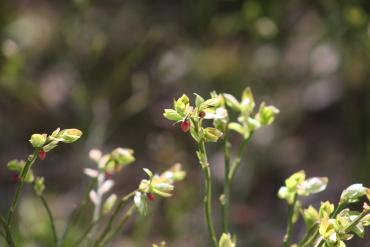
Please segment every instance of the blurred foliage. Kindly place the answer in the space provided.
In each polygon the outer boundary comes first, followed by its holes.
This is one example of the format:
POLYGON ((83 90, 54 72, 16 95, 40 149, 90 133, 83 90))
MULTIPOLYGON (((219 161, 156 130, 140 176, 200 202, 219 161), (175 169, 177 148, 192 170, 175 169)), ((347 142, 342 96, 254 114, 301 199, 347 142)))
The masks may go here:
MULTIPOLYGON (((328 176, 332 182, 327 192, 304 203, 318 204, 324 198, 336 199, 343 188, 352 181, 368 183, 370 174, 370 2, 365 0, 285 1, 263 0, 256 1, 226 0, 179 1, 161 0, 107 0, 103 1, 83 0, 60 1, 28 0, 2 0, 0 4, 0 159, 4 165, 10 159, 24 157, 29 151, 27 144, 23 142, 31 133, 52 131, 55 127, 78 127, 86 133, 84 140, 70 150, 61 148, 60 154, 52 154, 35 172, 44 175, 49 189, 49 197, 55 201, 53 209, 61 219, 73 208, 84 184, 82 169, 87 163, 87 150, 93 147, 108 150, 115 146, 127 146, 136 150, 139 166, 154 167, 169 165, 180 160, 189 172, 187 182, 168 202, 158 205, 160 213, 147 216, 154 228, 143 229, 132 226, 123 231, 135 231, 135 239, 122 238, 124 246, 146 246, 153 242, 158 243, 165 239, 169 246, 204 246, 205 232, 201 214, 199 185, 201 177, 193 168, 198 165, 188 138, 162 118, 162 109, 172 104, 172 98, 180 96, 180 92, 203 94, 213 89, 238 94, 247 85, 251 86, 258 97, 277 105, 281 112, 276 125, 256 135, 248 149, 246 161, 233 191, 233 230, 238 233, 240 246, 255 246, 256 241, 266 246, 278 246, 283 236, 286 212, 284 205, 274 197, 284 178, 302 168, 311 175, 328 176)), ((33 217, 38 207, 28 207, 29 215, 19 214, 23 221, 35 219, 41 224, 36 228, 18 229, 31 231, 25 235, 35 241, 43 239, 44 246, 48 246, 48 240, 40 217, 33 217)), ((3 165, 0 174, 1 209, 7 207, 15 186, 3 165)), ((130 168, 119 177, 124 185, 117 193, 122 194, 131 190, 139 180, 140 168, 130 168)), ((217 145, 212 145, 212 168, 215 176, 222 177, 222 162, 217 145)), ((35 204, 25 198, 24 205, 35 204)), ((221 189, 222 180, 214 185, 221 189)), ((235 135, 234 142, 241 141, 235 135)))

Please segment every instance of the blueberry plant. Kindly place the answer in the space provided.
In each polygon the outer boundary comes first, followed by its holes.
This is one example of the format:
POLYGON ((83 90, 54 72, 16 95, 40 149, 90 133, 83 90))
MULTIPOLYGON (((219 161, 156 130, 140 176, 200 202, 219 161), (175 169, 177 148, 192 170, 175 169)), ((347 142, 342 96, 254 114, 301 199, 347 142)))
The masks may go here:
POLYGON ((323 191, 326 187, 329 179, 325 177, 314 177, 306 179, 305 171, 299 171, 285 180, 285 186, 281 187, 278 193, 279 198, 286 200, 289 210, 289 214, 286 234, 284 240, 284 247, 290 246, 301 247, 346 247, 345 241, 351 240, 355 235, 363 239, 365 232, 365 227, 370 225, 370 208, 368 204, 364 202, 361 210, 354 210, 350 208, 351 204, 359 202, 363 197, 370 201, 370 189, 365 187, 361 184, 354 184, 345 189, 341 195, 338 204, 335 205, 328 201, 322 202, 319 211, 312 206, 304 208, 298 198, 323 191), (292 240, 293 227, 299 218, 299 215, 303 217, 307 230, 304 236, 300 242, 296 244, 291 244, 292 240))
POLYGON ((188 96, 184 94, 173 102, 173 109, 164 109, 164 117, 180 125, 180 129, 184 132, 190 133, 197 146, 197 155, 201 169, 204 175, 204 201, 203 199, 205 219, 212 247, 220 246, 224 247, 235 246, 236 237, 229 234, 229 215, 231 186, 236 173, 241 164, 242 157, 248 143, 251 139, 255 131, 274 122, 275 116, 280 112, 277 108, 271 105, 266 105, 263 101, 256 111, 254 98, 250 88, 246 88, 243 92, 240 100, 229 94, 212 92, 209 99, 205 99, 199 95, 195 93, 195 103, 191 104, 188 96), (223 233, 220 238, 216 233, 214 223, 212 217, 212 176, 206 148, 206 144, 210 142, 217 142, 222 139, 224 154, 224 180, 223 193, 220 197, 220 202, 222 209, 222 229, 223 233), (235 158, 231 158, 232 145, 230 141, 229 134, 231 131, 235 131, 241 136, 242 142, 236 149, 238 150, 235 158), (231 118, 232 115, 237 115, 236 119, 231 118), (230 114, 234 112, 237 114, 230 114))
POLYGON ((183 179, 186 175, 180 164, 176 164, 161 174, 156 174, 144 167, 147 178, 142 180, 135 190, 123 196, 109 193, 114 185, 113 176, 124 168, 135 161, 133 150, 125 148, 117 148, 106 154, 96 149, 91 150, 89 154, 90 158, 95 164, 94 168, 88 167, 83 171, 91 180, 84 196, 79 204, 72 212, 62 232, 58 232, 52 211, 43 193, 46 188, 43 177, 35 176, 32 168, 38 159, 44 160, 49 152, 61 143, 71 143, 76 141, 83 135, 79 129, 68 129, 60 130, 59 128, 50 134, 33 134, 30 139, 34 152, 25 160, 13 160, 7 163, 8 169, 13 172, 17 185, 14 197, 8 212, 7 216, 0 215, 1 230, 0 235, 5 241, 9 247, 14 247, 19 245, 13 235, 13 221, 24 185, 30 185, 33 189, 34 193, 41 201, 47 213, 53 238, 51 246, 60 247, 75 247, 79 246, 98 247, 106 246, 119 234, 122 227, 135 212, 146 215, 148 211, 148 203, 159 197, 165 198, 171 196, 174 189, 174 183, 183 179), (90 222, 78 238, 71 241, 67 240, 69 234, 82 217, 87 208, 88 204, 93 205, 93 210, 90 222))
MULTIPOLYGON (((166 198, 172 196, 175 182, 183 180, 186 175, 180 164, 176 164, 161 174, 157 174, 146 168, 143 169, 146 176, 133 191, 125 195, 112 194, 115 175, 135 161, 134 151, 127 148, 117 148, 105 154, 100 150, 94 149, 88 152, 94 166, 85 168, 84 173, 89 179, 89 184, 81 201, 73 210, 63 229, 57 229, 52 211, 43 193, 46 189, 44 177, 36 176, 32 169, 38 159, 42 161, 47 158, 47 154, 61 143, 72 143, 81 138, 82 132, 77 129, 66 129, 62 130, 58 128, 50 134, 33 134, 30 139, 33 151, 26 160, 11 160, 6 166, 14 174, 13 178, 17 183, 15 194, 6 216, 0 214, 0 235, 9 247, 18 246, 18 239, 14 238, 14 221, 21 195, 25 185, 31 186, 36 197, 39 198, 47 214, 52 238, 51 246, 60 247, 106 247, 119 234, 122 227, 136 212, 143 215, 148 213, 150 203, 157 198, 166 198), (79 232, 77 238, 68 239, 75 226, 88 217, 89 223, 83 227, 83 232, 79 232), (89 207, 93 209, 90 214, 89 207)), ((230 232, 229 215, 233 180, 241 164, 247 145, 256 131, 273 123, 279 111, 276 107, 262 102, 257 108, 251 89, 246 87, 239 99, 229 94, 212 92, 207 100, 195 93, 194 105, 186 94, 173 101, 173 109, 164 109, 164 117, 178 124, 182 132, 189 133, 196 143, 196 153, 204 179, 204 197, 203 202, 204 214, 210 245, 214 247, 236 247, 237 237, 230 232), (212 142, 221 142, 224 155, 224 169, 223 192, 219 198, 222 215, 222 231, 219 235, 213 220, 212 210, 214 205, 212 187, 212 174, 207 153, 207 145, 212 142), (240 144, 231 143, 230 132, 236 132, 241 138, 240 144)), ((299 199, 326 190, 329 178, 323 177, 306 178, 305 171, 299 171, 285 180, 285 186, 281 187, 277 196, 288 203, 288 220, 286 234, 283 240, 283 247, 345 247, 347 242, 355 236, 364 237, 365 228, 370 225, 370 207, 367 203, 370 199, 370 189, 360 184, 353 184, 343 191, 337 205, 325 200, 318 210, 311 205, 305 206, 299 199), (300 242, 294 243, 294 224, 302 217, 307 229, 300 242), (354 209, 360 200, 363 204, 361 209, 354 209)), ((166 242, 151 245, 155 247, 166 247, 166 242)))
MULTIPOLYGON (((204 175, 204 198, 203 202, 205 221, 207 226, 211 247, 236 247, 236 236, 230 233, 229 214, 231 195, 231 189, 234 177, 242 161, 243 155, 247 145, 255 132, 265 126, 271 125, 279 111, 276 107, 262 102, 257 109, 251 89, 247 87, 242 93, 240 100, 229 94, 212 92, 207 100, 196 93, 194 104, 191 103, 189 97, 185 94, 173 101, 173 108, 164 110, 164 117, 178 124, 183 132, 190 133, 196 144, 197 149, 196 154, 202 171, 204 175), (220 205, 222 209, 222 236, 217 235, 212 215, 212 176, 206 148, 208 142, 222 142, 224 158, 224 177, 223 192, 220 198, 220 205), (241 144, 236 147, 230 142, 230 131, 237 132, 241 137, 241 144), (236 154, 234 159, 231 154, 234 149, 236 154), (231 116, 236 116, 235 120, 231 116)), ((318 177, 305 179, 305 174, 302 170, 287 179, 285 186, 281 188, 278 194, 279 198, 285 199, 288 204, 288 223, 286 236, 283 241, 284 247, 345 247, 344 241, 349 240, 355 235, 362 237, 364 233, 364 227, 370 224, 369 206, 365 203, 361 211, 352 211, 347 206, 365 196, 370 200, 370 190, 360 184, 353 185, 343 191, 340 201, 337 207, 327 201, 322 204, 319 211, 311 206, 304 210, 299 197, 317 193, 325 189, 328 182, 328 178, 318 177), (299 244, 292 244, 293 227, 300 215, 302 215, 307 226, 307 232, 299 244)))

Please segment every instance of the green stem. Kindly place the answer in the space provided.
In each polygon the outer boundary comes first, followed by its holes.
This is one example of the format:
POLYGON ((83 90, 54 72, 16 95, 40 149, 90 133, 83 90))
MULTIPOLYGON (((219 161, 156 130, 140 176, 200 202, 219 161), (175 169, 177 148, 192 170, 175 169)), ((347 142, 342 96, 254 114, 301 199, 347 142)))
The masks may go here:
POLYGON ((330 217, 333 218, 335 218, 339 212, 343 209, 344 209, 347 204, 348 203, 339 203, 337 208, 335 210, 331 215, 330 217))
POLYGON ((6 221, 2 215, 0 215, 0 221, 5 231, 5 238, 9 246, 10 247, 15 247, 11 234, 11 233, 6 221))
POLYGON ((246 145, 248 144, 253 134, 252 132, 249 137, 243 140, 243 141, 239 147, 239 149, 236 157, 234 161, 231 166, 229 174, 229 183, 232 183, 234 177, 241 163, 241 161, 243 154, 245 150, 246 145))
POLYGON ((99 237, 94 245, 95 246, 99 246, 100 244, 105 238, 110 231, 111 231, 114 221, 118 215, 122 208, 124 208, 130 199, 134 196, 136 191, 132 191, 131 193, 122 198, 118 205, 116 207, 109 220, 107 225, 99 237))
POLYGON ((106 236, 102 239, 101 243, 97 243, 93 246, 96 247, 100 247, 104 246, 119 233, 123 226, 127 221, 133 214, 136 210, 136 206, 134 205, 132 205, 123 216, 119 221, 119 222, 113 232, 106 236))
POLYGON ((226 129, 224 133, 224 180, 224 186, 223 197, 221 203, 222 207, 223 225, 223 232, 225 233, 229 232, 229 217, 230 199, 230 195, 231 185, 230 180, 228 175, 230 171, 230 154, 231 144, 229 141, 229 132, 227 126, 226 129))
POLYGON ((315 239, 317 234, 318 234, 318 230, 319 224, 317 223, 311 227, 307 232, 300 243, 299 246, 303 247, 312 242, 313 239, 315 239))
POLYGON ((217 241, 212 218, 212 188, 211 173, 207 157, 207 155, 204 141, 200 141, 199 146, 199 153, 201 154, 200 161, 205 178, 205 185, 204 206, 204 212, 209 234, 212 244, 212 246, 216 247, 217 245, 217 241))
POLYGON ((98 221, 90 223, 89 227, 88 227, 78 240, 77 240, 75 244, 71 246, 77 247, 80 246, 80 245, 83 241, 88 235, 90 233, 94 226, 98 224, 101 218, 98 221))
POLYGON ((293 218, 295 205, 297 201, 297 194, 295 194, 293 201, 293 203, 289 205, 288 212, 288 222, 287 227, 286 234, 284 238, 284 247, 289 247, 290 245, 291 240, 292 236, 293 226, 293 218))
POLYGON ((8 213, 7 220, 7 225, 10 230, 12 222, 12 221, 17 205, 22 190, 24 185, 26 176, 27 176, 30 169, 34 162, 36 161, 37 157, 37 151, 35 150, 33 154, 28 157, 25 165, 21 173, 20 180, 20 181, 17 186, 14 198, 13 199, 11 206, 8 213))
MULTIPOLYGON (((96 194, 97 200, 96 198, 96 203, 94 203, 94 208, 93 217, 91 223, 97 222, 98 220, 101 216, 101 209, 103 201, 103 193, 99 191, 101 187, 105 181, 105 172, 103 171, 99 171, 99 174, 97 178, 97 183, 96 194)), ((90 232, 88 236, 88 245, 86 246, 91 246, 93 241, 94 241, 94 237, 96 232, 96 226, 94 225, 90 232)))
MULTIPOLYGON (((42 194, 40 195, 36 195, 39 197, 47 213, 50 223, 53 236, 54 241, 54 245, 56 246, 58 242, 58 238, 56 230, 54 218, 49 206, 48 206, 47 202, 42 194)), ((36 191, 34 192, 37 194, 36 191)))
POLYGON ((59 242, 57 246, 59 247, 63 245, 64 242, 67 237, 69 232, 72 228, 72 227, 78 220, 83 210, 83 209, 87 204, 89 196, 89 193, 91 190, 95 185, 97 181, 96 179, 92 179, 90 183, 84 194, 82 202, 74 209, 69 218, 61 238, 60 238, 59 242))
POLYGON ((346 226, 345 231, 348 230, 349 230, 360 222, 362 218, 363 218, 367 215, 368 211, 367 210, 363 210, 365 211, 362 211, 360 215, 358 215, 356 219, 347 227, 346 226))

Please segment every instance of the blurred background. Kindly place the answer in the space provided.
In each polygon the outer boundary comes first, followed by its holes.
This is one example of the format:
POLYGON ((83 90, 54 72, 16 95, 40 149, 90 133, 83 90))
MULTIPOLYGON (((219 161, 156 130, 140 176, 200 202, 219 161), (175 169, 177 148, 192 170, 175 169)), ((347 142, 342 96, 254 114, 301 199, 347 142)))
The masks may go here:
MULTIPOLYGON (((285 231, 287 210, 285 202, 277 199, 276 194, 286 177, 304 168, 309 176, 329 176, 330 182, 327 191, 303 200, 305 205, 311 204, 318 206, 323 199, 337 202, 342 190, 352 183, 360 182, 370 186, 370 2, 365 0, 260 1, 222 0, 183 1, 179 0, 74 0, 64 1, 28 0, 1 0, 0 5, 0 161, 0 207, 4 213, 9 205, 16 186, 5 166, 9 159, 24 159, 32 151, 28 139, 33 132, 49 133, 57 127, 67 128, 75 127, 84 131, 83 139, 72 145, 62 145, 35 166, 35 173, 45 176, 47 188, 46 195, 57 218, 58 228, 63 229, 65 219, 84 192, 87 182, 83 169, 92 165, 88 158, 90 148, 100 148, 106 152, 117 146, 134 148, 137 162, 115 177, 116 183, 115 190, 120 196, 133 190, 145 175, 140 168, 145 167, 161 172, 176 162, 181 162, 188 173, 187 179, 176 187, 174 197, 154 204, 150 215, 127 224, 114 246, 147 246, 165 239, 170 246, 209 246, 201 204, 203 183, 192 139, 162 117, 163 109, 171 106, 173 97, 192 92, 205 96, 212 90, 231 93, 239 97, 245 86, 251 86, 258 102, 264 100, 282 110, 273 126, 257 132, 247 150, 232 193, 232 232, 237 233, 239 246, 280 246, 285 231)), ((51 237, 47 219, 39 201, 27 189, 20 206, 19 232, 24 246, 50 246, 51 237)), ((214 176, 215 204, 222 189, 223 160, 221 144, 208 144, 214 176)), ((348 246, 370 246, 368 238, 361 241, 352 241, 348 246)), ((220 208, 214 206, 215 221, 219 222, 220 208)), ((296 233, 299 237, 305 227, 299 221, 296 233)), ((239 137, 234 136, 233 144, 241 143, 239 137)), ((88 223, 80 222, 80 232, 88 223)))

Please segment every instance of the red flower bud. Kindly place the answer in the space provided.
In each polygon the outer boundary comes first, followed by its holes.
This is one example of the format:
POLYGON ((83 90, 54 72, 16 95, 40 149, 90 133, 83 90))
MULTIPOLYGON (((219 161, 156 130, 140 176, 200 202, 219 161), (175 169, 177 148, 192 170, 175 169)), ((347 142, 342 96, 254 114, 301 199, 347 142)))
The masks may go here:
POLYGON ((199 112, 198 116, 201 118, 204 118, 206 114, 204 111, 200 111, 202 112, 199 112))
POLYGON ((189 120, 187 119, 185 119, 185 120, 181 122, 180 126, 182 131, 185 132, 189 131, 190 129, 191 124, 189 120))
POLYGON ((46 157, 46 152, 44 150, 40 149, 38 152, 38 157, 41 159, 39 160, 44 160, 46 157))
POLYGON ((113 173, 109 172, 105 172, 105 177, 109 179, 111 179, 113 175, 113 173))
POLYGON ((149 201, 154 201, 155 200, 155 196, 153 194, 149 193, 146 194, 149 201))

